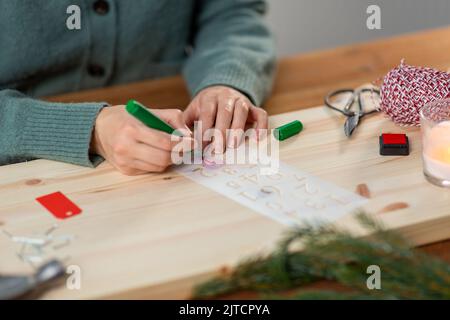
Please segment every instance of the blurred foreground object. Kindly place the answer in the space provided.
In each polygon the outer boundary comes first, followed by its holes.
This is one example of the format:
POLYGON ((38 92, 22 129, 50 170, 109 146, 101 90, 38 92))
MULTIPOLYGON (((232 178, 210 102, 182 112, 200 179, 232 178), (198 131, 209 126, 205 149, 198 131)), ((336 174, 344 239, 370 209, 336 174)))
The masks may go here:
POLYGON ((359 213, 358 218, 362 226, 372 231, 370 237, 356 238, 344 231, 338 230, 332 226, 307 226, 292 230, 282 242, 276 251, 266 256, 253 257, 240 264, 233 271, 202 284, 195 289, 194 298, 208 298, 243 291, 254 291, 265 293, 265 298, 279 298, 278 291, 294 288, 301 289, 302 286, 321 280, 330 280, 335 281, 349 289, 345 292, 300 290, 290 298, 297 299, 450 299, 450 264, 412 249, 405 239, 399 235, 390 231, 386 231, 369 217, 359 213), (380 289, 369 289, 368 285, 370 274, 368 270, 376 265, 380 271, 380 289), (294 244, 301 244, 302 251, 291 250, 294 244))
POLYGON ((65 268, 62 263, 57 260, 52 260, 42 265, 33 275, 26 275, 6 276, 0 275, 0 300, 6 300, 20 298, 32 292, 41 292, 47 288, 51 284, 65 275, 65 268))

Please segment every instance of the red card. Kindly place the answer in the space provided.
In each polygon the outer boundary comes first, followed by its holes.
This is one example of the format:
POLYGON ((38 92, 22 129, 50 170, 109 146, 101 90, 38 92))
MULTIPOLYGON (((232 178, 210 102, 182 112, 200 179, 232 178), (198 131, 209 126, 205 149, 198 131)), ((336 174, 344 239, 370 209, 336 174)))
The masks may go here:
POLYGON ((66 196, 60 192, 56 192, 51 194, 49 194, 35 199, 42 205, 58 219, 64 219, 72 217, 81 213, 83 211, 70 200, 66 196))

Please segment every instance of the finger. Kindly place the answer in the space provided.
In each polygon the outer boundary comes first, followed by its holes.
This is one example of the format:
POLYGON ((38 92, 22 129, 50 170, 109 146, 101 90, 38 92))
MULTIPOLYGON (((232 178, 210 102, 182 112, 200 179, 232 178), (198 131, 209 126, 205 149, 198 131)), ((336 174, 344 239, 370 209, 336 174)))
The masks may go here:
POLYGON ((151 110, 162 119, 167 122, 170 126, 187 136, 191 136, 192 134, 191 130, 189 129, 184 120, 183 113, 181 110, 177 109, 171 109, 167 110, 151 110))
POLYGON ((225 148, 226 138, 227 140, 226 134, 226 130, 230 128, 232 122, 235 105, 236 99, 234 98, 223 98, 218 100, 218 105, 217 114, 215 124, 215 128, 217 129, 217 133, 214 138, 214 152, 223 153, 225 148))
POLYGON ((193 138, 184 137, 180 137, 175 135, 171 135, 161 131, 146 127, 145 125, 139 125, 138 128, 137 133, 135 138, 138 142, 143 143, 149 146, 163 150, 167 151, 171 151, 178 143, 187 143, 183 140, 191 141, 193 138))
POLYGON ((199 99, 195 97, 187 107, 183 113, 183 117, 184 121, 188 127, 192 127, 194 125, 194 121, 198 118, 196 116, 198 112, 199 108, 199 99))
POLYGON ((235 104, 234 114, 232 120, 231 131, 228 138, 227 146, 231 148, 236 148, 241 142, 248 116, 249 111, 249 107, 247 102, 243 99, 239 99, 235 104))
POLYGON ((205 132, 213 127, 215 122, 217 110, 217 102, 216 98, 207 98, 202 101, 201 110, 202 110, 199 117, 199 120, 201 124, 201 138, 204 146, 210 142, 209 137, 205 137, 205 132))
POLYGON ((142 143, 135 146, 133 150, 133 160, 138 160, 150 164, 162 167, 167 167, 172 163, 171 156, 172 153, 169 151, 163 150, 156 148, 151 147, 142 143))
POLYGON ((268 127, 268 116, 266 111, 261 108, 254 106, 250 106, 249 113, 250 117, 256 124, 256 129, 267 129, 268 127))
POLYGON ((136 159, 131 161, 131 166, 134 168, 140 171, 141 172, 164 172, 167 167, 160 166, 156 165, 143 161, 136 159))
POLYGON ((255 128, 257 132, 257 139, 261 138, 263 134, 267 132, 268 124, 268 116, 266 111, 258 107, 252 106, 251 106, 249 111, 250 117, 256 123, 256 127, 255 128))

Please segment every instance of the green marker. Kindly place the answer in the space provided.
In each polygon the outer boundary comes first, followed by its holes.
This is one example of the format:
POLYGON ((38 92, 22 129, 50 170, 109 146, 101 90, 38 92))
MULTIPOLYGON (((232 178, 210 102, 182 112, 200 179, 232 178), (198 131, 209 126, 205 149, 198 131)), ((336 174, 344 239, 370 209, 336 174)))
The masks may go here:
POLYGON ((303 128, 303 124, 300 121, 296 120, 289 123, 274 129, 274 136, 277 140, 282 141, 291 137, 301 132, 303 128))
POLYGON ((129 100, 126 105, 126 109, 129 114, 133 116, 140 121, 150 128, 179 136, 183 136, 181 133, 173 128, 167 123, 154 114, 140 103, 134 100, 129 100))

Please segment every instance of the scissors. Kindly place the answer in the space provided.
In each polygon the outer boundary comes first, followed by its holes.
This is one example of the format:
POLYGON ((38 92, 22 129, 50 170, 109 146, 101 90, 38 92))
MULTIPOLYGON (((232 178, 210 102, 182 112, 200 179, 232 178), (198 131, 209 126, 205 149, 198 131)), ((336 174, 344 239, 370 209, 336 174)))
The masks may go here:
POLYGON ((325 105, 333 110, 337 111, 348 117, 344 125, 344 131, 346 136, 350 137, 360 122, 360 121, 364 116, 380 111, 375 108, 371 110, 367 110, 362 100, 362 94, 368 92, 372 93, 372 97, 375 93, 380 98, 380 90, 373 88, 365 88, 356 90, 350 89, 340 89, 332 92, 325 97, 325 105), (349 96, 343 105, 343 101, 333 102, 333 98, 334 100, 340 97, 349 96), (356 101, 358 105, 356 112, 352 109, 356 101))
POLYGON ((0 275, 0 300, 16 299, 24 296, 32 292, 40 293, 49 288, 51 284, 65 276, 65 267, 62 262, 56 260, 52 260, 41 266, 33 275, 0 275))

